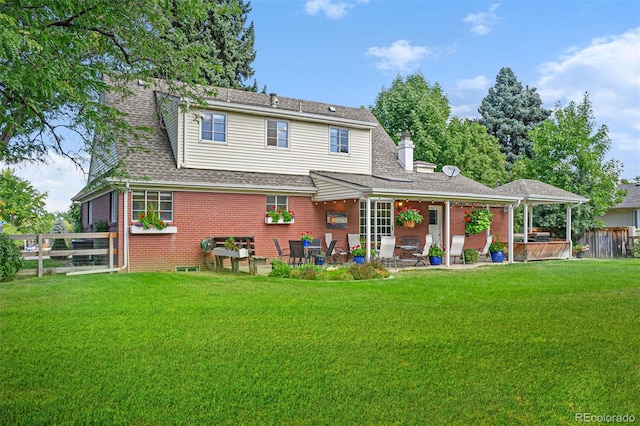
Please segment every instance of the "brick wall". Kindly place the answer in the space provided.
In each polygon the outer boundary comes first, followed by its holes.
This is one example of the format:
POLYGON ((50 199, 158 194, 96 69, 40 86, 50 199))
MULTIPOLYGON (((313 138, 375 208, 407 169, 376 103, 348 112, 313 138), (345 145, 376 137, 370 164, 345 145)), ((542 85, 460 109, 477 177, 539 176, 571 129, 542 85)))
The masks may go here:
MULTIPOLYGON (((352 199, 326 202, 313 202, 309 197, 289 196, 289 208, 295 212, 294 224, 265 224, 266 196, 258 194, 242 194, 187 192, 175 191, 174 196, 174 221, 169 225, 177 227, 177 234, 129 234, 129 268, 132 272, 149 271, 173 271, 176 266, 199 266, 206 269, 203 263, 205 256, 201 248, 201 241, 207 237, 236 235, 254 237, 256 254, 272 259, 278 256, 272 239, 277 238, 282 248, 288 248, 288 240, 299 238, 302 233, 307 232, 317 238, 322 238, 325 247, 325 233, 330 232, 338 247, 348 248, 347 233, 359 233, 359 202, 352 199), (348 216, 348 229, 326 228, 327 211, 346 212, 348 216)), ((494 216, 491 234, 500 235, 500 240, 507 241, 508 215, 502 208, 493 208, 494 216)), ((94 223, 100 220, 109 220, 111 195, 107 194, 93 200, 93 211, 94 223)), ((464 211, 471 207, 451 204, 451 235, 464 234, 464 211)), ((428 221, 426 217, 423 222, 410 229, 399 226, 395 227, 396 236, 415 235, 422 241, 428 232, 428 221)), ((486 234, 480 233, 466 238, 465 248, 483 248, 486 234)), ((124 263, 124 238, 117 238, 118 266, 124 263)), ((119 194, 119 224, 124 223, 123 210, 123 194, 119 194)), ((426 203, 414 203, 424 214, 428 209, 426 203)), ((83 225, 87 219, 85 202, 83 206, 83 225)), ((123 232, 129 232, 126 228, 118 227, 119 236, 123 232)), ((131 225, 131 220, 126 220, 127 226, 131 225)), ((131 199, 129 198, 129 212, 131 207, 131 199)))

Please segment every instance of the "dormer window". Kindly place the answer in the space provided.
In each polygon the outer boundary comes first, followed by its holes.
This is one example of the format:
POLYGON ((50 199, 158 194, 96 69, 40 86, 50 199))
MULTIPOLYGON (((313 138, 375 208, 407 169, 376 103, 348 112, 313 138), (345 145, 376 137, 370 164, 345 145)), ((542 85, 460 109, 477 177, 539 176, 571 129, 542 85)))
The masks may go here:
POLYGON ((349 129, 333 128, 333 126, 330 130, 330 153, 342 153, 349 154, 349 129))
POLYGON ((281 148, 289 148, 289 122, 271 119, 266 119, 267 133, 267 146, 271 146, 281 148))
POLYGON ((201 120, 200 127, 200 139, 203 141, 211 141, 215 142, 226 143, 226 114, 214 112, 201 112, 200 115, 201 120))

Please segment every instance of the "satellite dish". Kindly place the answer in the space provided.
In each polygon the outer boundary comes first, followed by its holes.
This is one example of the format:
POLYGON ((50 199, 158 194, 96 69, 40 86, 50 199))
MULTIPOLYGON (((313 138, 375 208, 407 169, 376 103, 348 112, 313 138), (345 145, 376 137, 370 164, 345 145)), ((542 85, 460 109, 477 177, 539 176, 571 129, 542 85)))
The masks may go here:
POLYGON ((458 167, 450 165, 446 165, 442 167, 442 172, 450 178, 456 176, 460 173, 460 169, 458 167))

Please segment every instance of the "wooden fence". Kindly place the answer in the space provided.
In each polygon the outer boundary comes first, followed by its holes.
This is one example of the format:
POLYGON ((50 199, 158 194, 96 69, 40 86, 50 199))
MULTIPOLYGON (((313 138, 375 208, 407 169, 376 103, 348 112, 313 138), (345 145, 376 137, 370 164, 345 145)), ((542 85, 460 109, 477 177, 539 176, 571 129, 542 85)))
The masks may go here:
POLYGON ((41 278, 45 273, 61 273, 107 269, 113 269, 117 253, 114 240, 118 237, 116 232, 92 232, 90 233, 69 233, 9 235, 10 239, 23 241, 22 257, 25 261, 25 267, 19 271, 19 275, 36 275, 41 278))
POLYGON ((628 227, 619 227, 617 228, 606 228, 588 231, 579 239, 578 244, 588 244, 590 248, 585 257, 600 258, 610 258, 625 257, 629 255, 630 236, 628 227))

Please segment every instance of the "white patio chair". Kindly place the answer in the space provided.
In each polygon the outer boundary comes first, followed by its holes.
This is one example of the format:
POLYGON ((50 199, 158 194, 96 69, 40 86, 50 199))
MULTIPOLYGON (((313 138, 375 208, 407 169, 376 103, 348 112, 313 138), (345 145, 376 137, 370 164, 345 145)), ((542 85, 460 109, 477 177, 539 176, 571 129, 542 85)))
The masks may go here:
POLYGON ((419 266, 417 265, 421 263, 427 266, 426 259, 427 259, 429 255, 428 255, 430 248, 433 243, 433 237, 431 234, 427 234, 425 238, 425 243, 421 252, 416 252, 411 255, 419 259, 418 260, 414 266, 419 266))
POLYGON ((484 257, 485 258, 485 262, 488 262, 488 259, 490 259, 490 255, 489 248, 493 238, 490 234, 487 238, 485 245, 483 248, 478 250, 479 254, 480 257, 484 257))
POLYGON ((450 256, 452 259, 459 258, 461 259, 463 264, 465 264, 464 251, 465 235, 454 235, 452 238, 452 242, 450 250, 450 256))
POLYGON ((348 234, 348 244, 349 244, 347 249, 340 251, 339 255, 345 256, 345 261, 347 261, 350 254, 351 250, 354 246, 360 245, 360 235, 358 234, 348 234))
POLYGON ((381 238, 379 254, 378 255, 379 260, 387 265, 388 265, 389 261, 393 261, 395 267, 397 270, 397 260, 395 254, 395 248, 396 236, 382 236, 381 238))

